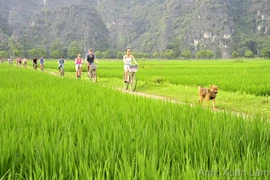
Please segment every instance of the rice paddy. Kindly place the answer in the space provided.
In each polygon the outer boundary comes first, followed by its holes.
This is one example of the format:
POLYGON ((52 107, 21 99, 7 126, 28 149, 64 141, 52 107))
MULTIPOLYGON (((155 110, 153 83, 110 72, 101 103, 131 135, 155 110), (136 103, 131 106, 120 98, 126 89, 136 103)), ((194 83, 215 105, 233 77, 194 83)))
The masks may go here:
MULTIPOLYGON (((87 81, 75 79, 73 63, 67 63, 65 70, 68 78, 64 78, 26 68, 22 68, 0 64, 0 179, 189 179, 212 178, 212 179, 241 177, 241 179, 249 179, 253 177, 266 178, 270 176, 270 169, 269 165, 270 157, 269 145, 270 139, 270 126, 267 119, 262 116, 255 116, 251 118, 237 117, 233 113, 217 112, 198 106, 192 107, 185 105, 126 94, 104 86, 105 79, 119 79, 122 84, 122 70, 121 61, 100 61, 98 73, 101 83, 94 83, 87 81)), ((138 73, 142 85, 154 83, 167 85, 172 84, 195 87, 199 85, 217 84, 225 91, 236 93, 267 97, 269 92, 269 61, 248 61, 241 63, 230 61, 223 62, 197 61, 141 61, 138 73)), ((57 62, 48 60, 45 70, 57 72, 57 62)))

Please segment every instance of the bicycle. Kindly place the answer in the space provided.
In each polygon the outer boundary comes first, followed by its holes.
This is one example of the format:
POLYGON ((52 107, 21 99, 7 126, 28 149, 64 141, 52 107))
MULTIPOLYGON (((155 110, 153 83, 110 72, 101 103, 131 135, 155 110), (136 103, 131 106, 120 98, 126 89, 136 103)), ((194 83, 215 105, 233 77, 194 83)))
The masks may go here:
POLYGON ((90 69, 88 74, 89 78, 90 80, 91 78, 93 82, 97 82, 97 65, 93 63, 92 65, 91 63, 90 69))
POLYGON ((35 63, 34 62, 33 66, 36 71, 37 69, 37 64, 35 63))
MULTIPOLYGON (((137 84, 136 73, 138 70, 138 65, 130 65, 128 73, 128 77, 127 82, 124 81, 124 87, 126 91, 130 86, 130 90, 134 92, 136 89, 137 84)), ((125 81, 125 71, 124 73, 124 79, 125 81)))
POLYGON ((63 65, 60 65, 60 75, 63 76, 64 76, 64 69, 63 65))
POLYGON ((44 65, 42 63, 40 66, 42 72, 44 72, 44 65))

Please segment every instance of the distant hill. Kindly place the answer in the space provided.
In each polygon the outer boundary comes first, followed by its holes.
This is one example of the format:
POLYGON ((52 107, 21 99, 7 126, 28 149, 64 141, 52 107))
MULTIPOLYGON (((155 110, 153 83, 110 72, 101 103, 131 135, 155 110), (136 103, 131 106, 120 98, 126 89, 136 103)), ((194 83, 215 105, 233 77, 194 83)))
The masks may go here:
MULTIPOLYGON (((112 49, 116 51, 123 51, 127 47, 132 47, 132 50, 152 53, 156 51, 160 52, 170 49, 177 51, 190 50, 193 54, 201 49, 211 49, 217 57, 227 58, 231 56, 232 51, 236 50, 242 55, 247 48, 256 54, 263 48, 270 44, 270 6, 268 0, 167 0, 163 1, 159 0, 75 0, 23 0, 19 2, 14 0, 0 2, 0 11, 8 25, 9 32, 0 33, 0 39, 7 35, 14 38, 19 41, 28 48, 38 43, 47 47, 51 40, 59 37, 66 45, 74 39, 82 41, 84 48, 93 47, 97 50, 103 51, 107 49, 112 49), (25 38, 21 37, 26 34, 30 42, 25 42, 25 38)), ((0 23, 4 20, 0 18, 0 23)))

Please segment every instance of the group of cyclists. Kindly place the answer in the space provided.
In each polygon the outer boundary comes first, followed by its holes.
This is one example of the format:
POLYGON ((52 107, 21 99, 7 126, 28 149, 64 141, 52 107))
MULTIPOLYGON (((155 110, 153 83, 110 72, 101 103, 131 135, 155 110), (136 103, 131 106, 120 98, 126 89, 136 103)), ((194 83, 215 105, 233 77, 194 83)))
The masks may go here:
MULTIPOLYGON (((128 48, 126 50, 126 55, 123 56, 124 70, 124 81, 127 82, 128 74, 130 66, 131 64, 132 66, 132 60, 137 66, 138 64, 132 54, 131 56, 131 50, 132 49, 128 48)), ((91 67, 92 66, 94 66, 99 63, 98 62, 96 57, 93 51, 93 49, 89 49, 87 55, 86 53, 85 62, 87 66, 87 71, 89 75, 91 67)), ((84 62, 83 57, 82 59, 81 54, 78 54, 78 55, 74 62, 76 71, 76 78, 80 78, 82 70, 82 66, 84 62)), ((32 60, 33 64, 33 67, 36 69, 38 62, 39 61, 41 69, 42 71, 44 68, 45 60, 42 56, 39 60, 35 56, 32 60)), ((19 57, 18 56, 16 61, 18 66, 22 66, 26 67, 28 61, 26 57, 21 58, 19 57)), ((58 66, 59 72, 61 67, 64 68, 65 63, 66 65, 66 61, 62 56, 58 61, 58 66)), ((10 57, 8 60, 11 65, 12 61, 10 57)), ((0 59, 2 62, 4 61, 1 57, 0 59)))
MULTIPOLYGON (((87 66, 87 71, 89 75, 90 73, 91 66, 93 66, 98 63, 97 59, 94 53, 93 54, 93 49, 89 49, 88 52, 88 54, 86 54, 85 61, 85 62, 87 66)), ((75 60, 74 65, 75 63, 76 77, 77 79, 81 77, 82 67, 82 66, 84 63, 84 61, 82 57, 81 58, 81 54, 78 54, 77 58, 75 58, 75 60)), ((59 72, 61 67, 64 68, 65 63, 66 65, 66 61, 62 56, 58 61, 58 66, 59 72)))

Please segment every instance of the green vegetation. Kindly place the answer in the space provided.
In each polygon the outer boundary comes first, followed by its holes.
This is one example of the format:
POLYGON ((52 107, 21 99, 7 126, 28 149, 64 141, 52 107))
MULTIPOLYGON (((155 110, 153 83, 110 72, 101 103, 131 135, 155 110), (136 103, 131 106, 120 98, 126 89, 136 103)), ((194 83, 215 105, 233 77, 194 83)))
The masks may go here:
POLYGON ((3 58, 7 58, 8 57, 8 53, 4 51, 0 51, 0 57, 3 58))
POLYGON ((181 56, 183 50, 188 50, 194 59, 197 53, 201 54, 198 58, 230 58, 232 51, 237 51, 240 57, 245 57, 245 51, 251 51, 255 56, 269 58, 270 42, 269 20, 268 19, 270 10, 267 1, 243 0, 226 1, 220 0, 202 0, 191 3, 187 1, 175 1, 171 0, 161 1, 156 1, 152 0, 146 1, 135 1, 129 2, 122 0, 112 0, 102 1, 92 0, 90 4, 85 4, 85 0, 70 1, 66 2, 64 0, 52 1, 47 1, 45 6, 43 3, 26 0, 18 2, 13 0, 3 2, 0 7, 0 47, 0 51, 6 51, 12 56, 28 55, 29 50, 36 48, 44 48, 48 52, 57 52, 62 51, 65 57, 74 58, 74 54, 78 53, 89 48, 103 52, 101 58, 119 58, 118 52, 123 52, 126 47, 130 47, 134 52, 138 52, 137 57, 145 58, 146 57, 173 59, 181 58, 188 59, 185 55, 181 56), (52 43, 57 39, 61 40, 62 45, 61 49, 50 48, 52 43), (68 53, 70 44, 75 41, 80 45, 80 52, 77 47, 68 53), (211 50, 214 54, 209 56, 199 52, 201 49, 211 50), (27 11, 20 7, 27 7, 27 11))
MULTIPOLYGON (((269 100, 269 62, 266 60, 256 59, 248 60, 244 59, 226 60, 167 60, 147 60, 137 59, 139 63, 139 70, 137 74, 138 82, 137 91, 164 96, 182 102, 192 104, 197 104, 198 100, 197 91, 197 86, 202 85, 200 86, 208 87, 212 84, 219 86, 220 90, 217 101, 218 109, 228 111, 243 112, 254 115, 257 114, 261 114, 270 117, 269 100)), ((123 64, 122 60, 99 60, 98 71, 98 84, 106 87, 119 88, 123 88, 123 82, 122 78, 123 64)), ((75 74, 73 59, 67 63, 65 67, 67 77, 74 78, 75 74)), ((57 60, 53 61, 46 61, 45 70, 53 73, 57 73, 57 60)), ((87 75, 83 73, 83 79, 87 80, 87 75)), ((86 66, 83 66, 84 72, 86 71, 86 66)), ((210 102, 207 106, 210 107, 210 102)))
MULTIPOLYGON (((245 178, 251 177, 253 172, 268 169, 270 158, 269 140, 270 126, 268 122, 256 116, 252 119, 235 116, 229 113, 216 113, 200 107, 194 107, 129 95, 105 87, 98 83, 91 83, 87 81, 58 77, 38 71, 0 64, 0 122, 0 144, 0 177, 4 179, 161 179, 197 179, 209 175, 209 172, 215 171, 212 178, 220 178, 228 170, 232 172, 243 171, 245 178)), ((165 81, 173 82, 174 78, 178 84, 186 84, 179 77, 189 76, 184 69, 189 69, 194 75, 198 75, 197 83, 206 83, 208 75, 217 76, 223 72, 223 68, 230 65, 234 70, 242 69, 246 75, 250 72, 248 67, 253 67, 251 72, 255 72, 259 66, 267 66, 265 61, 246 61, 242 63, 235 63, 231 61, 141 61, 138 76, 142 81, 146 81, 154 77, 154 73, 166 72, 171 75, 172 79, 165 76, 165 81), (178 67, 177 76, 173 73, 178 67), (202 70, 208 68, 208 74, 202 70), (215 68, 217 73, 212 73, 215 68)), ((122 68, 120 61, 100 61, 98 74, 100 78, 121 78, 122 68)), ((56 72, 57 65, 56 61, 46 61, 45 70, 51 68, 56 72)), ((67 62, 66 71, 70 71, 74 64, 67 62)), ((222 80, 227 81, 231 74, 225 73, 222 80)), ((163 78, 163 74, 155 74, 163 78)), ((225 84, 220 84, 222 89, 225 84)), ((246 82, 247 88, 250 82, 246 82)))

